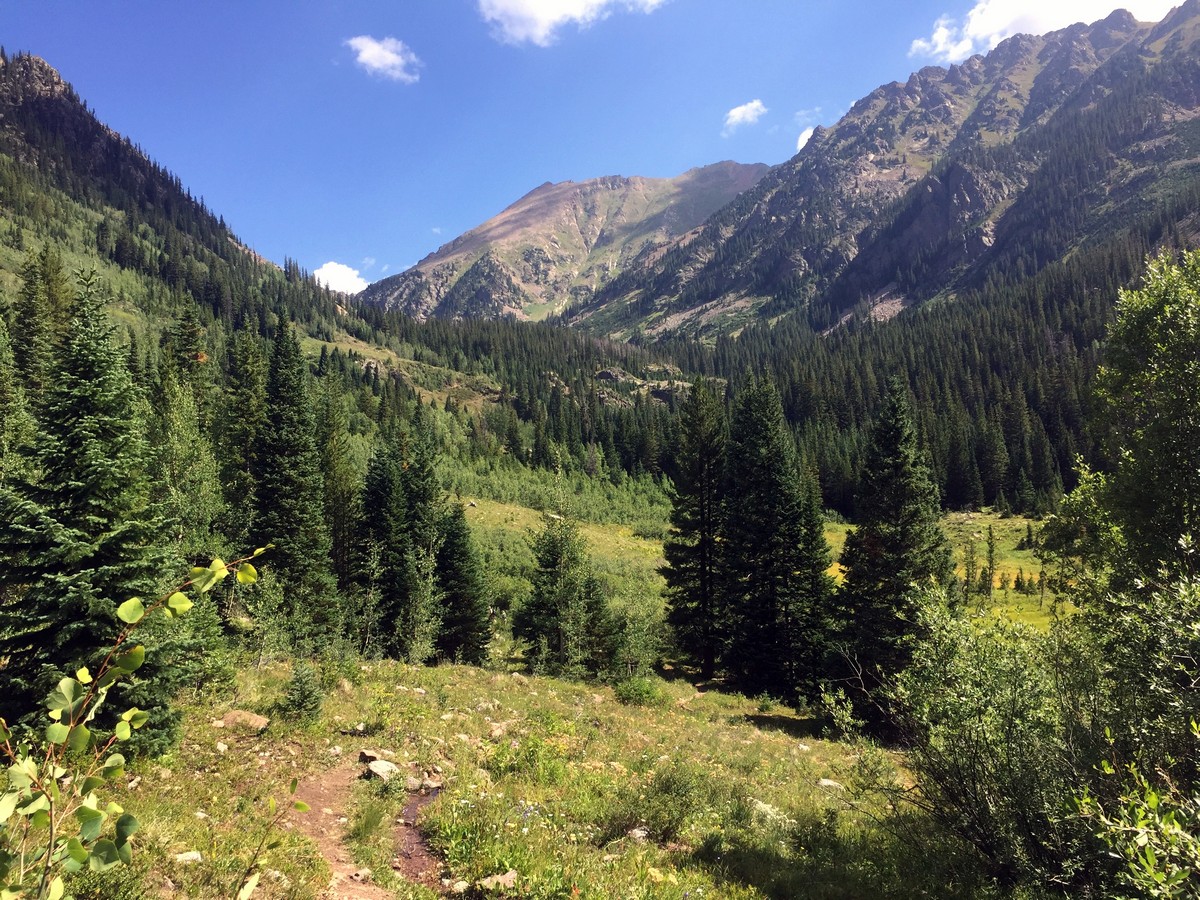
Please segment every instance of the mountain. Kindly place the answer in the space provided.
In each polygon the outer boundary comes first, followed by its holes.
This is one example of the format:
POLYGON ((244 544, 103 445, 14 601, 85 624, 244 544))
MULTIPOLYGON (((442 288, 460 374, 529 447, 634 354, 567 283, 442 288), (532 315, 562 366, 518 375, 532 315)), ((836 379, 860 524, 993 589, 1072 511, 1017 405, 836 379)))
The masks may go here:
POLYGON ((1039 37, 1019 34, 958 66, 924 68, 902 83, 885 84, 858 102, 834 127, 817 130, 803 150, 669 250, 642 257, 570 315, 570 322, 609 334, 729 331, 751 319, 801 309, 815 329, 826 330, 856 313, 883 319, 924 300, 1034 273, 1200 185, 1200 2, 1189 0, 1157 25, 1140 23, 1125 11, 1039 37))
POLYGON ((639 256, 653 254, 704 222, 711 214, 756 184, 769 169, 765 164, 747 165, 727 161, 689 171, 675 178, 607 177, 580 182, 544 183, 493 218, 442 247, 405 272, 372 284, 359 297, 418 318, 490 317, 507 314, 536 320, 562 310, 571 302, 583 302, 639 256))
POLYGON ((1144 218, 1164 218, 1177 233, 1195 233, 1193 196, 1200 185, 1200 0, 1189 0, 1158 24, 1139 23, 1127 11, 1041 36, 1017 35, 957 66, 923 68, 904 81, 883 85, 856 103, 835 126, 818 129, 797 156, 764 174, 723 163, 667 181, 612 179, 540 187, 487 223, 448 244, 410 271, 370 287, 361 298, 422 316, 542 315, 562 311, 567 323, 617 339, 734 333, 754 321, 796 312, 820 332, 858 318, 885 319, 934 297, 952 297, 999 282, 1020 281, 1144 218), (724 186, 728 204, 714 207, 724 186), (703 183, 702 203, 690 191, 703 183), (687 214, 713 213, 702 223, 687 214))

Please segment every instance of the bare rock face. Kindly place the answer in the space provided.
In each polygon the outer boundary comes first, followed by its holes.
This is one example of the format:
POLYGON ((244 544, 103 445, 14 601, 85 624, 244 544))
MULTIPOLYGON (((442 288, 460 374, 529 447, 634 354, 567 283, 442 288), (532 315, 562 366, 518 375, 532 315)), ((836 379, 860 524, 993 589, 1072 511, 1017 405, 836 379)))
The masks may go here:
POLYGON ((383 759, 374 759, 368 763, 366 772, 363 777, 372 778, 378 778, 384 782, 388 781, 399 772, 399 768, 395 764, 383 759))
POLYGON ((591 294, 614 277, 639 254, 664 245, 703 222, 705 218, 755 184, 768 170, 768 166, 721 162, 669 179, 606 177, 575 183, 543 184, 487 222, 448 243, 409 270, 369 286, 359 297, 418 318, 538 318, 591 294))

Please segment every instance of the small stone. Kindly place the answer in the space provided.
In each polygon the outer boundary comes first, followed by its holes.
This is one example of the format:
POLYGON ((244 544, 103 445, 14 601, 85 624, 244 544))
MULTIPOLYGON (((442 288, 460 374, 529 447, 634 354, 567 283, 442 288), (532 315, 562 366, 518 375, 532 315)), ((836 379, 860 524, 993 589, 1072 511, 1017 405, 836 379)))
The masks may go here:
POLYGON ((328 749, 328 753, 332 756, 336 757, 340 757, 343 753, 343 749, 340 745, 336 745, 328 749))
POLYGON ((450 887, 451 894, 464 894, 469 890, 470 886, 467 881, 460 880, 453 883, 450 887))
POLYGON ((443 781, 429 777, 425 777, 421 782, 420 786, 421 790, 428 791, 430 792, 442 789, 443 781))
POLYGON ((257 733, 261 733, 266 730, 270 723, 268 718, 248 711, 240 710, 233 710, 225 714, 224 719, 226 727, 234 728, 257 733))
POLYGON ((510 890, 514 888, 519 875, 515 870, 510 869, 506 873, 499 875, 495 875, 482 879, 478 883, 479 887, 486 891, 498 889, 510 890))
POLYGON ((427 694, 426 690, 422 688, 413 688, 412 691, 415 694, 423 696, 427 694))
POLYGON ((812 748, 808 745, 803 743, 797 743, 796 749, 801 752, 809 752, 812 748))
POLYGON ((830 790, 841 791, 845 790, 844 786, 838 782, 827 778, 821 778, 818 782, 818 786, 830 790))
POLYGON ((134 777, 128 782, 127 789, 132 790, 136 790, 139 786, 141 782, 142 778, 140 775, 134 777))
POLYGON ((202 862, 202 855, 200 851, 194 850, 176 854, 174 858, 176 862, 183 864, 190 864, 202 862))
POLYGON ((421 790, 422 782, 417 776, 410 775, 406 777, 406 790, 411 793, 415 793, 421 790))
POLYGON ((648 838, 649 833, 647 828, 643 826, 639 826, 632 829, 627 832, 627 836, 636 842, 641 843, 645 842, 648 838))
POLYGON ((370 881, 372 873, 369 868, 362 868, 351 874, 350 879, 359 883, 366 883, 370 881))
POLYGON ((221 729, 225 728, 226 724, 223 719, 218 718, 211 721, 210 724, 211 727, 221 729))
POLYGON ((489 737, 494 740, 501 738, 505 735, 507 731, 508 723, 504 722, 499 722, 493 724, 489 730, 489 737))
POLYGON ((386 782, 399 771, 398 767, 394 764, 385 760, 378 759, 372 761, 368 764, 366 777, 376 777, 386 782))
POLYGON ((208 819, 210 817, 202 810, 198 810, 194 813, 194 817, 200 820, 208 819))
POLYGON ((228 745, 223 742, 218 741, 215 746, 218 752, 223 754, 229 750, 228 745))

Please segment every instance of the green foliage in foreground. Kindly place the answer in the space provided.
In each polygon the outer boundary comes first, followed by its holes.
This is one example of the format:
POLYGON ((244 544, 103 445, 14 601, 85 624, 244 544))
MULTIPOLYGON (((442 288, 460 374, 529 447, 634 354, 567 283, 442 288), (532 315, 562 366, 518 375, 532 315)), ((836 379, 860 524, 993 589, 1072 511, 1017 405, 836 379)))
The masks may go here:
POLYGON ((96 718, 113 686, 134 676, 146 660, 146 647, 130 640, 160 610, 168 620, 186 614, 195 604, 184 590, 203 595, 233 571, 240 583, 253 583, 258 574, 247 559, 227 564, 217 558, 208 567, 193 569, 189 580, 147 607, 139 597, 130 598, 117 607, 116 616, 123 624, 94 674, 85 666, 61 680, 44 702, 49 723, 41 734, 11 731, 7 722, 0 717, 0 752, 9 763, 0 800, 0 896, 7 900, 29 897, 38 900, 58 900, 66 895, 64 875, 88 870, 99 873, 132 861, 132 837, 140 827, 138 820, 113 799, 105 803, 101 796, 125 771, 125 757, 112 749, 149 723, 150 715, 136 706, 123 711, 110 730, 102 730, 96 718))

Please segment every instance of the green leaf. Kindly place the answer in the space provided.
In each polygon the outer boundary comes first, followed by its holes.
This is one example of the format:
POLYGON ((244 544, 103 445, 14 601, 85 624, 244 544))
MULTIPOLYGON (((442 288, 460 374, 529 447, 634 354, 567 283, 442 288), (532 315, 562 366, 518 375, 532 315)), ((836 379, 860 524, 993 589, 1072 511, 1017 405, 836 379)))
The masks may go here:
POLYGON ((258 579, 258 574, 254 566, 247 562, 242 564, 237 568, 236 575, 237 583, 245 585, 254 584, 258 579))
POLYGON ((62 678, 58 684, 57 688, 49 694, 45 702, 47 707, 51 712, 58 711, 65 712, 68 720, 72 720, 85 701, 87 693, 83 686, 73 678, 62 678))
POLYGON ((297 800, 293 802, 293 807, 296 811, 303 812, 308 812, 311 807, 306 802, 297 800))
POLYGON ((117 615, 120 620, 128 624, 135 624, 143 618, 145 614, 145 608, 140 598, 134 597, 121 604, 117 610, 117 615))
POLYGON ((274 815, 277 808, 277 804, 275 799, 273 796, 268 798, 268 808, 269 814, 274 815))
POLYGON ((275 546, 273 543, 269 543, 268 545, 255 549, 252 555, 252 559, 260 556, 275 546))
POLYGON ((124 774, 125 758, 120 754, 112 754, 105 762, 100 773, 102 777, 108 780, 118 777, 124 774))
POLYGON ((87 747, 91 737, 91 732, 84 724, 78 724, 70 730, 70 734, 68 740, 68 745, 69 749, 75 752, 79 752, 83 750, 87 747))
POLYGON ((65 886, 61 876, 55 876, 52 880, 49 886, 48 892, 46 896, 47 900, 61 900, 65 892, 65 886))
POLYGON ((289 794, 294 795, 298 787, 298 778, 293 778, 289 784, 289 794))
POLYGON ((89 794, 102 787, 105 783, 105 779, 99 776, 93 775, 85 778, 82 783, 80 790, 83 795, 89 794))
POLYGON ((256 888, 260 878, 260 872, 254 872, 247 879, 239 891, 237 896, 237 900, 249 900, 256 888))
POLYGON ((68 738, 70 731, 70 727, 60 722, 56 722, 46 727, 45 733, 47 741, 51 743, 63 743, 68 738))
POLYGON ((17 811, 22 815, 27 817, 46 810, 50 809, 50 802, 48 797, 43 792, 39 792, 24 804, 18 807, 17 811))
POLYGON ((100 835, 105 817, 101 811, 85 806, 76 808, 75 815, 80 822, 79 839, 85 843, 89 843, 97 839, 100 835))
POLYGON ((136 707, 134 707, 122 713, 121 720, 128 723, 134 730, 138 729, 145 725, 149 718, 149 713, 136 707))
POLYGON ((117 846, 111 840, 99 840, 93 847, 89 862, 91 870, 101 872, 110 869, 121 862, 117 846))
POLYGON ((0 795, 0 826, 4 825, 14 812, 20 799, 20 794, 14 789, 11 788, 0 795))
POLYGON ((11 733, 8 729, 6 721, 2 718, 0 718, 0 743, 5 743, 9 741, 11 737, 11 733))
POLYGON ((131 727, 128 722, 122 721, 117 723, 114 730, 117 740, 121 741, 125 741, 130 739, 132 731, 131 727))
MULTIPOLYGON (((73 838, 67 841, 67 857, 77 863, 82 864, 88 862, 89 851, 78 838, 73 838)), ((79 871, 78 869, 73 871, 79 871)))
POLYGON ((131 673, 135 671, 144 663, 145 657, 145 647, 141 645, 137 645, 120 657, 115 660, 113 664, 115 667, 126 673, 131 673))
POLYGON ((166 609, 171 617, 178 617, 183 615, 192 609, 194 605, 193 601, 181 592, 175 592, 170 596, 166 602, 166 609))
POLYGON ((121 845, 126 843, 132 835, 138 831, 140 824, 136 818, 131 814, 125 813, 118 818, 115 824, 116 840, 117 844, 121 845))
POLYGON ((87 667, 81 667, 76 674, 76 678, 81 684, 86 685, 90 684, 92 680, 92 677, 87 667))

